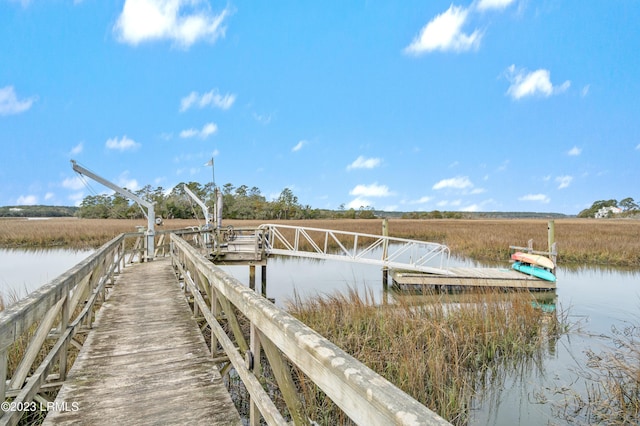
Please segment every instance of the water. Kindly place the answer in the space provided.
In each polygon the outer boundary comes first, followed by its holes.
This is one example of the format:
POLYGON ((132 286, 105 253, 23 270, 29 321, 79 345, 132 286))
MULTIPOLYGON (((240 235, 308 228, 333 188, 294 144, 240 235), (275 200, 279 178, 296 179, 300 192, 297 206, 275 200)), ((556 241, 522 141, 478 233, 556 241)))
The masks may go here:
MULTIPOLYGON (((556 311, 568 313, 568 319, 574 326, 571 332, 563 336, 549 348, 540 364, 533 363, 517 373, 506 376, 498 389, 486 394, 484 400, 477 402, 471 413, 470 426, 515 425, 527 426, 566 423, 553 415, 553 403, 561 404, 563 396, 555 390, 569 387, 578 391, 584 390, 584 384, 576 372, 586 361, 585 350, 592 349, 597 352, 611 344, 610 339, 601 336, 611 336, 613 327, 621 328, 629 323, 640 324, 640 270, 629 270, 605 268, 590 268, 570 269, 559 267, 556 311)), ((368 288, 379 301, 383 296, 381 280, 382 274, 379 267, 345 262, 280 257, 269 259, 267 269, 267 294, 283 307, 296 291, 303 298, 320 294, 328 294, 353 288, 361 292, 368 288)), ((0 291, 4 295, 17 291, 21 296, 53 279, 89 255, 90 251, 47 250, 29 251, 0 249, 0 291)), ((248 284, 250 269, 246 266, 223 267, 242 282, 248 284)), ((449 266, 497 266, 508 267, 508 262, 498 265, 484 265, 469 261, 452 259, 449 266)), ((256 287, 261 287, 261 267, 256 269, 256 287)))
POLYGON ((94 250, 42 249, 32 250, 0 249, 0 294, 6 304, 16 297, 21 298, 60 275, 90 255, 94 250))

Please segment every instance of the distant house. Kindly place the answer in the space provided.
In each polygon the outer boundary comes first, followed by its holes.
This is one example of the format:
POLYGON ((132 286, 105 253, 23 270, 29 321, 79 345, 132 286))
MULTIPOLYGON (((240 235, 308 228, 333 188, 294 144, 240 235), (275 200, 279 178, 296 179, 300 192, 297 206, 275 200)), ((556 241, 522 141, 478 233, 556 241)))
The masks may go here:
POLYGON ((609 207, 603 207, 598 210, 595 214, 595 218, 606 218, 610 216, 610 214, 618 214, 622 212, 622 208, 611 206, 607 206, 609 207))

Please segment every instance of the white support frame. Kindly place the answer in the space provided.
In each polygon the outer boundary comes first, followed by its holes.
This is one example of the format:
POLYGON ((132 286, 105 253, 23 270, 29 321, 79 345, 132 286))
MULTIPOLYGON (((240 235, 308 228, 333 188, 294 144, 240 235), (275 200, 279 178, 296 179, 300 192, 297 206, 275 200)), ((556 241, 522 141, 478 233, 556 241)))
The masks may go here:
POLYGON ((448 246, 436 243, 384 236, 343 231, 275 224, 264 224, 259 227, 265 230, 268 235, 265 242, 267 254, 356 262, 391 268, 445 275, 452 275, 447 269, 450 256, 450 250, 448 246), (322 237, 322 248, 318 243, 318 238, 314 239, 309 233, 315 233, 322 237), (285 237, 285 230, 293 231, 293 239, 285 237), (375 252, 378 247, 383 247, 381 258, 377 256, 375 252), (362 244, 362 239, 373 239, 371 243, 362 244), (347 244, 345 240, 353 241, 353 245, 347 244))

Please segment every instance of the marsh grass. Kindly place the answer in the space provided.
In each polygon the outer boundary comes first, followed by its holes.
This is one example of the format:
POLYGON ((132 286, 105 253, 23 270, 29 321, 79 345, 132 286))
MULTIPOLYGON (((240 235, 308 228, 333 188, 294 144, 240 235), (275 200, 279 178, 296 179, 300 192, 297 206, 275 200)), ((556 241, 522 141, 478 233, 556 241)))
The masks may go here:
MULTIPOLYGON (((97 248, 122 233, 136 232, 138 226, 146 227, 146 220, 102 219, 53 218, 46 220, 6 219, 0 218, 0 247, 15 248, 28 248, 65 247, 81 249, 97 248)), ((178 229, 198 225, 197 220, 169 220, 162 226, 157 227, 155 231, 178 229)))
MULTIPOLYGON (((347 294, 337 293, 326 296, 317 296, 304 301, 296 295, 287 308, 292 314, 425 405, 455 424, 465 424, 474 396, 486 386, 498 386, 508 372, 519 371, 523 365, 541 361, 550 340, 556 340, 561 329, 557 316, 534 308, 530 293, 516 293, 505 299, 504 294, 489 292, 478 293, 461 304, 442 303, 437 295, 429 295, 433 302, 417 304, 403 298, 392 304, 377 305, 371 293, 361 295, 352 289, 347 294)), ((324 400, 320 391, 298 371, 298 381, 307 406, 307 414, 311 419, 321 418, 341 421, 341 413, 336 409, 331 415, 327 411, 333 404, 324 400)))
MULTIPOLYGON (((529 239, 534 239, 534 250, 547 250, 547 221, 539 219, 435 219, 431 220, 391 219, 389 223, 389 236, 442 243, 449 246, 453 255, 487 261, 509 261, 509 245, 526 246, 529 239)), ((558 243, 559 265, 607 265, 640 267, 640 220, 555 219, 555 239, 558 243)), ((123 232, 135 232, 137 226, 146 226, 146 220, 57 218, 46 220, 0 219, 0 247, 45 247, 62 246, 72 248, 96 248, 123 232)), ((307 220, 273 221, 275 223, 380 235, 382 230, 381 220, 343 219, 339 220, 307 220)), ((195 220, 166 220, 164 225, 156 230, 169 230, 202 225, 195 220)), ((224 226, 253 227, 260 225, 265 221, 236 221, 224 221, 224 226)))

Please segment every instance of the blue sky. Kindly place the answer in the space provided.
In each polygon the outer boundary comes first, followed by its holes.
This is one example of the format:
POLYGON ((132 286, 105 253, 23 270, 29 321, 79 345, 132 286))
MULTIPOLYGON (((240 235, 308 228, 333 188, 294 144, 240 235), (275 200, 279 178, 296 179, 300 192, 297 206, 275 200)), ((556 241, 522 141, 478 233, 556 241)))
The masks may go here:
POLYGON ((289 187, 303 205, 331 209, 367 206, 390 211, 536 211, 575 214, 600 199, 640 198, 640 4, 637 0, 587 1, 477 0, 451 3, 447 1, 297 1, 111 0, 0 0, 0 140, 3 146, 0 167, 0 205, 74 205, 91 192, 71 169, 70 158, 116 184, 135 190, 147 185, 169 189, 181 182, 211 182, 212 172, 204 163, 215 157, 215 183, 255 186, 270 200, 289 187))

